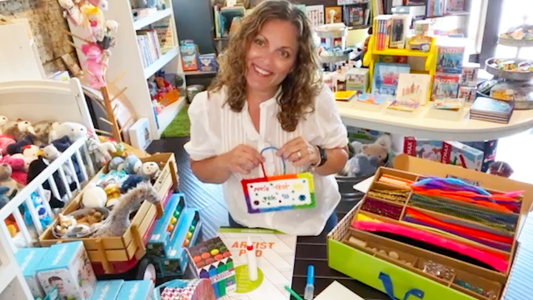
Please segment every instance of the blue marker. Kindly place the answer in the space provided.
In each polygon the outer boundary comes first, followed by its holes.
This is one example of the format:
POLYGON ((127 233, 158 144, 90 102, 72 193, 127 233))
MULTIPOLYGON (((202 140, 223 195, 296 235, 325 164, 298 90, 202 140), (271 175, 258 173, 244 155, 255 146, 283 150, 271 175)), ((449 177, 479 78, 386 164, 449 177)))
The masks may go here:
POLYGON ((307 278, 307 282, 304 293, 304 300, 312 300, 314 295, 314 267, 313 265, 309 265, 308 267, 307 278))

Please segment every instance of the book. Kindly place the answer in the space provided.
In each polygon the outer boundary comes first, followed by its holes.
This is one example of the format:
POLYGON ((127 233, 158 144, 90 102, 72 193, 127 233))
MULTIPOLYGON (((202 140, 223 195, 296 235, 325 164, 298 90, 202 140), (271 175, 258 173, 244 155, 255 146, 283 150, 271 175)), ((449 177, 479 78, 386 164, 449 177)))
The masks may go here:
POLYGON ((437 109, 446 110, 458 111, 463 107, 464 101, 463 99, 457 98, 445 98, 443 99, 439 99, 435 100, 435 105, 433 106, 437 109))
POLYGON ((368 69, 364 68, 351 68, 346 74, 346 90, 352 90, 357 91, 364 92, 367 90, 368 86, 368 69))
POLYGON ((393 101, 393 97, 389 95, 384 95, 367 93, 363 93, 358 97, 357 101, 361 103, 364 103, 374 105, 380 105, 387 101, 393 101))
POLYGON ((465 9, 465 1, 463 0, 447 0, 446 5, 446 10, 447 12, 451 12, 464 11, 465 9))
POLYGON ((439 45, 438 48, 437 67, 436 71, 445 73, 454 74, 461 74, 465 49, 465 46, 455 46, 439 45))
POLYGON ((412 112, 416 111, 419 107, 420 105, 418 102, 410 100, 395 100, 386 108, 388 109, 407 112, 412 112))
POLYGON ((400 100, 410 100, 418 102, 420 105, 424 105, 429 102, 428 95, 430 83, 430 76, 426 74, 414 74, 404 73, 399 75, 398 85, 396 91, 396 98, 400 100))
POLYGON ((379 63, 375 63, 373 76, 372 83, 372 93, 392 95, 395 95, 398 84, 400 74, 410 72, 410 68, 409 64, 395 64, 379 63))
POLYGON ((348 91, 337 91, 333 94, 335 94, 335 99, 338 101, 349 101, 353 99, 353 98, 357 93, 356 91, 350 90, 348 91))
POLYGON ((376 50, 384 50, 387 48, 389 37, 389 27, 390 29, 392 15, 380 15, 375 18, 375 26, 373 27, 377 28, 377 32, 375 34, 375 46, 376 50))
POLYGON ((499 100, 483 97, 478 97, 474 102, 470 109, 470 119, 493 122, 508 124, 514 110, 514 101, 509 101, 499 100))
POLYGON ((431 99, 433 100, 447 98, 457 98, 458 94, 459 86, 459 75, 453 74, 435 74, 434 80, 431 99))

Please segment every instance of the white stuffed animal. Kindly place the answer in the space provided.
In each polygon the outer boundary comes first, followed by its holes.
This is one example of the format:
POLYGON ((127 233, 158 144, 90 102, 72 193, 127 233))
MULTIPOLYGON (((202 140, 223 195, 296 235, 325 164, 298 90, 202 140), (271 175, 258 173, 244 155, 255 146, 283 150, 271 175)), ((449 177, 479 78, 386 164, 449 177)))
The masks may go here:
POLYGON ((157 178, 160 172, 160 169, 157 163, 153 162, 146 162, 142 164, 142 169, 141 171, 143 176, 144 176, 150 179, 154 179, 157 178))
POLYGON ((74 26, 80 26, 83 22, 83 16, 78 6, 74 4, 75 3, 71 0, 59 0, 59 2, 60 6, 64 9, 63 13, 63 17, 67 18, 72 22, 74 26))
POLYGON ((49 144, 53 141, 61 138, 68 135, 69 140, 73 143, 79 139, 87 136, 87 128, 81 124, 73 122, 66 122, 60 123, 56 122, 52 125, 52 129, 50 133, 49 140, 49 144))
POLYGON ((38 157, 41 153, 41 151, 39 147, 34 145, 28 145, 23 148, 23 153, 22 151, 23 156, 28 158, 32 160, 32 161, 38 158, 38 157))
POLYGON ((0 116, 0 135, 2 132, 1 128, 10 120, 5 116, 0 116))
POLYGON ((87 185, 83 193, 82 198, 82 203, 85 208, 99 208, 104 207, 107 200, 107 195, 104 189, 98 186, 95 183, 91 182, 87 184, 87 185))
MULTIPOLYGON (((48 161, 52 162, 60 156, 61 152, 52 144, 50 144, 43 148, 42 153, 43 157, 47 159, 48 161)), ((62 166, 62 168, 66 176, 70 177, 70 182, 74 182, 74 175, 72 171, 68 166, 66 163, 62 166)))

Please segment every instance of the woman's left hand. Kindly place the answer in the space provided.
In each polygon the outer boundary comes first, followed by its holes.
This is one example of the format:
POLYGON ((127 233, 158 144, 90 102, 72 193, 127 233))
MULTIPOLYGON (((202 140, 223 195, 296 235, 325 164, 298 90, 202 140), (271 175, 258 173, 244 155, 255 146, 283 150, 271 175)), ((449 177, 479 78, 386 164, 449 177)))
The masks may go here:
POLYGON ((276 154, 281 157, 293 163, 295 167, 310 165, 316 165, 320 160, 318 149, 316 146, 312 145, 300 137, 298 137, 286 143, 283 147, 278 150, 276 154))

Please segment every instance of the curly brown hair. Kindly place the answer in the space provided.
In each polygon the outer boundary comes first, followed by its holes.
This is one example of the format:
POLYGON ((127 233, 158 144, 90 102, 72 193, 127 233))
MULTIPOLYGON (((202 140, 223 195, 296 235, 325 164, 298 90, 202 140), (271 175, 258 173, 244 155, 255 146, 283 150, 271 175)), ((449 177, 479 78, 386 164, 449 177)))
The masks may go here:
POLYGON ((219 72, 213 83, 209 88, 208 92, 215 92, 224 88, 227 95, 226 102, 234 112, 242 112, 246 99, 246 64, 245 60, 246 54, 253 40, 266 22, 273 20, 279 20, 288 21, 296 27, 298 34, 298 53, 293 71, 288 75, 281 84, 281 92, 276 101, 281 108, 277 116, 283 130, 290 132, 295 130, 300 120, 304 119, 305 115, 314 111, 313 101, 322 88, 322 78, 314 45, 311 28, 306 16, 296 5, 284 0, 271 0, 262 2, 253 9, 251 13, 244 18, 239 28, 232 36, 226 49, 219 59, 219 72))

